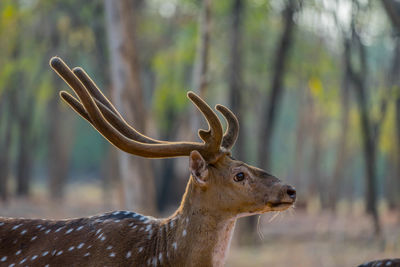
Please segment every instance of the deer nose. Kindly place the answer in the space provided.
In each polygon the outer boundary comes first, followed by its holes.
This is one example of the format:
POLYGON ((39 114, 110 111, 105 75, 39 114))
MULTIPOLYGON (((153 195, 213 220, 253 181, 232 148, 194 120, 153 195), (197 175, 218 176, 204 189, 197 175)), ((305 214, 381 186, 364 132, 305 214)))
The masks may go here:
POLYGON ((287 185, 286 190, 287 195, 293 200, 297 199, 296 198, 296 192, 295 188, 289 185, 287 185))

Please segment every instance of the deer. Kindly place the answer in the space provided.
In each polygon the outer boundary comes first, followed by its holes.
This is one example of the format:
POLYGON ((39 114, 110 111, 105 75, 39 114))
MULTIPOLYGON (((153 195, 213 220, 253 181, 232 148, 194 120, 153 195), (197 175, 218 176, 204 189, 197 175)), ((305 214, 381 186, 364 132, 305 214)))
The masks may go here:
POLYGON ((71 70, 60 57, 53 57, 50 61, 50 66, 69 86, 76 94, 78 99, 65 91, 60 92, 61 98, 75 111, 89 123, 114 146, 128 153, 147 158, 189 157, 189 168, 190 174, 184 195, 178 209, 169 217, 159 219, 129 211, 114 211, 91 217, 61 220, 51 220, 12 218, 0 218, 0 266, 151 266, 223 266, 226 259, 237 218, 274 211, 283 211, 293 206, 296 199, 296 189, 290 185, 282 183, 279 179, 261 169, 251 166, 232 157, 231 150, 238 136, 239 124, 233 112, 223 105, 216 105, 215 109, 221 113, 227 123, 225 133, 217 115, 205 101, 193 92, 188 92, 187 96, 205 117, 209 126, 209 130, 199 130, 198 134, 202 142, 171 142, 153 139, 139 132, 126 122, 117 110, 82 68, 78 67, 71 70))

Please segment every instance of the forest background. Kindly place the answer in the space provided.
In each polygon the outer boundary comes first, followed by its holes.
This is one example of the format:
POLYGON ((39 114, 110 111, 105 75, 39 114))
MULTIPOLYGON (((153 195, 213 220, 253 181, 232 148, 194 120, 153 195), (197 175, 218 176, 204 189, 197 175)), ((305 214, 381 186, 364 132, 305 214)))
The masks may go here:
POLYGON ((129 209, 155 216, 167 216, 178 206, 189 175, 187 158, 156 160, 146 160, 120 152, 106 141, 85 121, 77 116, 57 95, 68 88, 49 67, 48 62, 52 56, 59 55, 71 66, 82 66, 110 98, 130 124, 147 135, 164 140, 197 140, 197 128, 206 126, 186 97, 186 92, 193 89, 212 105, 220 103, 230 107, 238 116, 241 127, 239 138, 233 153, 236 158, 262 168, 296 187, 298 194, 297 207, 286 212, 242 220, 237 228, 227 266, 288 266, 295 261, 297 266, 353 266, 371 259, 400 256, 400 47, 400 0, 386 0, 128 0, 80 1, 74 0, 1 0, 0 5, 0 216, 59 218, 86 216, 114 209, 129 209))

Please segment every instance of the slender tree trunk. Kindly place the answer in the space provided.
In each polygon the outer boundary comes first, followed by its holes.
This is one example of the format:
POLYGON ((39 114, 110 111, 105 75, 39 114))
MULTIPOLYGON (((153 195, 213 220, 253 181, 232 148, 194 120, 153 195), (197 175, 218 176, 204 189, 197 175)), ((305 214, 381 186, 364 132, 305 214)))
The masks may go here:
MULTIPOLYGON (((10 167, 10 159, 11 155, 10 151, 11 145, 11 134, 12 130, 11 119, 9 112, 7 110, 7 106, 4 102, 0 104, 1 113, 5 115, 0 118, 4 126, 0 125, 0 133, 3 133, 0 137, 0 152, 1 150, 0 157, 0 197, 2 201, 6 202, 9 197, 8 184, 8 179, 10 167)), ((6 93, 2 97, 7 98, 6 93)))
MULTIPOLYGON (((360 70, 357 74, 353 69, 349 58, 347 62, 350 72, 351 79, 357 100, 360 117, 361 132, 363 141, 363 146, 365 161, 366 191, 366 199, 367 211, 373 218, 375 233, 379 234, 381 229, 380 227, 379 216, 377 208, 377 197, 376 166, 377 150, 376 145, 378 138, 377 129, 378 127, 371 122, 367 101, 366 83, 365 80, 367 76, 367 72, 366 53, 365 48, 356 35, 355 37, 357 45, 358 43, 359 53, 360 70)), ((352 34, 356 34, 354 30, 352 34)))
POLYGON ((203 0, 203 5, 200 17, 199 30, 199 40, 197 48, 196 55, 195 65, 193 71, 193 89, 200 94, 203 99, 205 96, 208 84, 208 65, 210 40, 211 24, 211 0, 203 0))
MULTIPOLYGON (((74 137, 72 122, 65 123, 70 117, 70 113, 66 114, 65 115, 60 104, 58 95, 56 95, 50 100, 48 116, 49 122, 49 147, 48 158, 49 165, 48 173, 50 198, 54 201, 59 202, 63 200, 65 193, 65 187, 67 180, 71 150, 74 137)), ((57 81, 56 84, 60 82, 57 81)))
MULTIPOLYGON (((161 165, 161 170, 159 175, 158 184, 160 184, 158 192, 157 204, 159 211, 164 211, 169 203, 170 197, 171 187, 175 184, 176 180, 175 159, 163 159, 161 165)), ((171 140, 177 133, 178 126, 174 124, 176 124, 178 115, 174 109, 168 107, 166 111, 168 120, 167 124, 168 126, 166 131, 163 135, 161 139, 164 140, 171 140)))
MULTIPOLYGON (((283 81, 286 70, 290 49, 293 43, 293 34, 295 26, 293 18, 296 11, 297 11, 298 5, 296 0, 288 0, 282 14, 282 16, 284 23, 284 29, 276 48, 276 52, 274 58, 272 82, 270 90, 270 94, 262 113, 263 118, 261 121, 259 136, 258 155, 258 164, 260 168, 266 169, 270 167, 270 159, 272 136, 274 129, 277 112, 279 108, 283 91, 283 81)), ((252 242, 258 240, 256 236, 256 216, 252 216, 248 218, 248 229, 253 232, 249 235, 252 242)))
MULTIPOLYGON (((111 58, 112 92, 114 102, 116 106, 126 117, 128 121, 132 121, 136 129, 143 132, 146 127, 146 114, 144 105, 143 90, 141 85, 137 46, 135 35, 136 23, 139 10, 133 8, 133 1, 125 0, 117 1, 105 0, 105 6, 109 45, 111 58)), ((130 209, 134 208, 147 213, 153 213, 155 210, 155 193, 154 178, 150 161, 148 160, 126 154, 125 152, 118 151, 119 165, 119 169, 124 189, 125 206, 130 209)))
POLYGON ((347 140, 349 121, 349 88, 350 76, 348 67, 346 61, 350 56, 350 51, 349 42, 345 40, 344 44, 343 61, 343 65, 344 69, 343 73, 341 93, 341 104, 342 108, 341 113, 341 120, 340 127, 341 131, 337 148, 336 155, 336 160, 333 171, 332 176, 330 179, 329 202, 329 206, 332 210, 336 210, 336 205, 338 200, 339 190, 339 186, 343 183, 345 174, 344 171, 346 169, 347 157, 347 140))
POLYGON ((33 161, 32 152, 33 148, 31 147, 32 143, 31 131, 32 123, 30 119, 26 113, 20 115, 19 120, 19 143, 17 161, 17 170, 16 174, 17 184, 16 192, 18 197, 28 197, 30 193, 30 186, 32 173, 33 161))
POLYGON ((286 6, 283 11, 282 15, 284 22, 284 27, 283 32, 279 41, 277 44, 276 50, 274 58, 272 82, 270 90, 270 94, 263 111, 263 118, 260 129, 259 138, 258 158, 259 166, 265 169, 270 167, 270 158, 272 138, 275 127, 277 113, 279 109, 283 92, 283 81, 287 66, 287 61, 288 63, 290 49, 293 44, 293 34, 295 25, 293 19, 294 15, 298 9, 298 1, 294 0, 288 0, 286 6))
MULTIPOLYGON (((234 0, 233 2, 231 20, 231 34, 230 43, 231 47, 229 75, 229 86, 230 90, 229 94, 230 106, 233 112, 237 115, 240 125, 243 125, 243 118, 244 114, 243 105, 243 97, 242 90, 243 92, 242 66, 242 38, 243 7, 244 3, 242 0, 234 0)), ((244 140, 246 140, 245 137, 244 127, 242 127, 241 132, 235 145, 235 151, 236 157, 242 160, 245 160, 244 140)))
MULTIPOLYGON (((192 89, 204 99, 205 99, 209 79, 208 75, 209 57, 210 35, 211 29, 211 0, 202 0, 202 9, 199 18, 199 30, 196 53, 192 77, 192 89)), ((201 124, 202 116, 195 110, 191 109, 191 133, 197 133, 197 130, 201 127, 202 123, 201 124)))
MULTIPOLYGON (((400 30, 400 2, 392 0, 382 0, 382 3, 388 16, 392 23, 394 32, 396 37, 396 45, 395 50, 394 61, 392 67, 392 72, 391 76, 393 77, 393 85, 398 87, 396 92, 400 92, 399 88, 400 82, 398 77, 398 73, 400 66, 400 46, 399 42, 400 30)), ((396 93, 397 96, 395 104, 395 120, 397 136, 397 154, 400 154, 400 93, 396 93)), ((391 189, 395 190, 394 195, 398 198, 391 201, 396 201, 396 204, 392 203, 392 205, 400 206, 400 199, 397 195, 398 187, 400 184, 400 162, 398 162, 397 167, 397 187, 392 185, 391 189)), ((397 160, 400 161, 400 157, 397 157, 397 160)))

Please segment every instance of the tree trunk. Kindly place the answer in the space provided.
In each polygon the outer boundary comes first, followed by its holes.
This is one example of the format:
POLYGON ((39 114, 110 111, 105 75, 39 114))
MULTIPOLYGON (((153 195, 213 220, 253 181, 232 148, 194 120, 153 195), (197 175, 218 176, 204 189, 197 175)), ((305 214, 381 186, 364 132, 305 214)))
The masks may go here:
MULTIPOLYGON (((354 71, 350 62, 350 57, 347 61, 349 72, 357 100, 360 117, 361 133, 363 141, 363 146, 365 162, 366 192, 365 198, 366 198, 367 211, 373 218, 375 233, 379 234, 381 229, 380 228, 379 216, 377 208, 377 197, 376 166, 377 150, 376 145, 378 139, 377 128, 371 121, 367 101, 365 80, 367 76, 366 53, 365 48, 357 36, 355 37, 359 50, 359 54, 360 70, 358 74, 354 71)), ((352 34, 356 34, 354 30, 352 34)))
POLYGON ((347 137, 349 122, 349 88, 350 76, 348 67, 346 61, 350 56, 350 50, 349 43, 346 39, 344 42, 343 63, 344 70, 343 73, 341 93, 341 106, 342 106, 340 127, 341 131, 337 148, 336 155, 336 159, 332 176, 330 179, 329 202, 329 208, 334 211, 336 210, 336 205, 338 200, 339 190, 339 186, 343 183, 345 174, 344 171, 346 169, 347 161, 347 137))
MULTIPOLYGON (((210 39, 211 25, 211 0, 202 0, 202 8, 201 13, 199 19, 199 34, 197 43, 196 56, 194 64, 192 79, 192 89, 204 99, 205 99, 207 89, 208 85, 208 68, 210 39)), ((202 116, 195 110, 191 108, 191 132, 196 133, 201 126, 201 122, 202 116)))
POLYGON ((16 194, 20 197, 28 197, 30 193, 30 187, 32 172, 33 159, 32 154, 33 148, 31 147, 32 143, 31 130, 32 122, 28 116, 27 112, 22 114, 20 114, 18 123, 19 135, 19 142, 17 161, 17 170, 16 174, 17 184, 16 194))
MULTIPOLYGON (((7 109, 7 105, 4 102, 0 104, 0 107, 3 115, 0 119, 3 123, 3 128, 0 124, 0 134, 1 132, 0 141, 0 149, 1 153, 0 154, 0 196, 1 200, 5 202, 8 201, 9 194, 8 187, 8 179, 10 167, 11 134, 12 130, 11 120, 10 113, 7 109)), ((6 93, 3 95, 4 99, 7 99, 6 93)))
MULTIPOLYGON (((283 79, 286 72, 287 63, 289 56, 289 52, 293 42, 293 33, 295 24, 293 18, 297 10, 298 5, 296 0, 288 0, 282 13, 282 17, 284 21, 284 29, 276 48, 276 52, 274 57, 273 72, 273 78, 270 90, 269 98, 265 101, 266 105, 263 107, 264 111, 262 112, 263 118, 261 121, 259 136, 258 155, 258 164, 260 168, 266 169, 270 167, 270 159, 272 136, 274 129, 277 112, 279 108, 283 91, 283 79)), ((256 216, 252 216, 248 218, 248 228, 252 232, 249 236, 251 241, 257 241, 256 232, 256 216)))
MULTIPOLYGON (((393 85, 399 86, 400 82, 398 77, 398 73, 400 66, 400 40, 399 42, 400 34, 400 4, 398 1, 390 0, 382 0, 383 5, 388 16, 392 23, 395 34, 396 41, 395 53, 393 61, 392 70, 391 76, 393 77, 393 85)), ((400 150, 400 94, 396 93, 397 97, 395 103, 395 119, 397 138, 396 144, 397 146, 397 153, 399 156, 400 150)), ((392 206, 400 206, 400 200, 397 193, 398 187, 400 184, 400 161, 397 165, 397 186, 391 186, 391 188, 394 192, 394 197, 398 199, 390 199, 393 198, 389 196, 389 203, 394 201, 397 203, 391 203, 392 206)), ((400 157, 397 157, 398 162, 400 159, 400 157)))
MULTIPOLYGON (((140 14, 139 10, 133 8, 133 1, 125 0, 117 1, 105 0, 105 9, 110 53, 111 57, 110 61, 111 65, 112 94, 115 105, 120 112, 126 116, 127 121, 133 121, 136 129, 140 131, 145 131, 146 114, 144 104, 143 91, 141 86, 137 47, 135 35, 136 23, 136 16, 140 14)), ((124 186, 125 200, 125 206, 129 209, 136 209, 143 212, 150 213, 155 212, 155 195, 154 178, 150 161, 127 154, 119 150, 118 156, 121 179, 124 186)))
POLYGON ((48 159, 49 165, 48 173, 50 198, 54 201, 59 202, 63 200, 65 192, 65 187, 67 180, 68 170, 71 151, 74 136, 72 122, 66 122, 72 113, 64 114, 57 94, 50 100, 48 116, 49 122, 49 146, 48 159))
MULTIPOLYGON (((238 118, 240 125, 243 125, 243 118, 244 114, 243 105, 243 96, 242 92, 243 88, 242 71, 242 27, 243 5, 245 3, 241 0, 234 0, 232 9, 231 22, 231 36, 230 41, 231 47, 229 77, 229 86, 230 90, 229 93, 230 107, 235 114, 238 118)), ((244 146, 245 134, 244 127, 241 127, 241 131, 236 142, 235 147, 236 157, 244 161, 246 160, 244 146)))
POLYGON ((284 22, 284 29, 276 48, 273 67, 273 75, 269 98, 267 99, 263 114, 263 119, 261 124, 259 136, 258 159, 259 167, 265 169, 270 167, 270 161, 271 145, 273 134, 275 128, 277 112, 278 112, 283 92, 283 81, 286 71, 289 54, 290 49, 293 43, 294 22, 293 18, 298 8, 297 0, 288 0, 286 6, 283 11, 282 15, 284 22))

